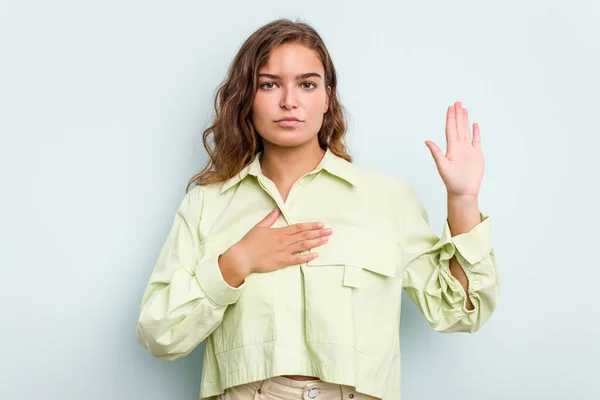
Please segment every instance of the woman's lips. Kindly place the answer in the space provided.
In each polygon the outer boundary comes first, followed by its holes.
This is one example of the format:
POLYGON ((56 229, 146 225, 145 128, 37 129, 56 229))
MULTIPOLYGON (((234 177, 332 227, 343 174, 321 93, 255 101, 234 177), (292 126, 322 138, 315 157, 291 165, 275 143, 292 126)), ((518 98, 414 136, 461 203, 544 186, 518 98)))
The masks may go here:
POLYGON ((280 126, 287 127, 294 127, 302 123, 302 121, 292 120, 282 120, 277 122, 280 126))

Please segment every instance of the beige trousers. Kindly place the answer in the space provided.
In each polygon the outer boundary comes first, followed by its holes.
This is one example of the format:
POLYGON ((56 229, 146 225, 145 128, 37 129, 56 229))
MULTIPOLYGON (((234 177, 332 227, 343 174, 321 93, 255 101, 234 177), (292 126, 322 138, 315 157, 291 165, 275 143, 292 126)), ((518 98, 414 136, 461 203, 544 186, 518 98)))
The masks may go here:
POLYGON ((277 376, 266 380, 254 382, 226 389, 224 394, 218 396, 218 400, 274 400, 278 399, 301 400, 377 400, 377 398, 356 392, 353 387, 325 382, 319 380, 299 381, 280 376, 277 376))

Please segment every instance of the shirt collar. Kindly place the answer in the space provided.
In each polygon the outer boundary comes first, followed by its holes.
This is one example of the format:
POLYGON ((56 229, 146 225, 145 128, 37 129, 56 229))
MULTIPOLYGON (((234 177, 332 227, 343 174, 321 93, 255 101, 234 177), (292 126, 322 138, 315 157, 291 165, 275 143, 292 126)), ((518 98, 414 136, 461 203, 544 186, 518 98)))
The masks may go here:
MULTIPOLYGON (((355 165, 341 157, 335 155, 328 147, 322 159, 315 169, 309 173, 316 173, 323 169, 355 186, 357 183, 357 170, 355 165)), ((258 177, 263 176, 260 164, 260 157, 263 153, 259 151, 254 157, 253 161, 243 168, 239 173, 223 182, 220 193, 223 193, 239 183, 249 175, 252 175, 258 177)))

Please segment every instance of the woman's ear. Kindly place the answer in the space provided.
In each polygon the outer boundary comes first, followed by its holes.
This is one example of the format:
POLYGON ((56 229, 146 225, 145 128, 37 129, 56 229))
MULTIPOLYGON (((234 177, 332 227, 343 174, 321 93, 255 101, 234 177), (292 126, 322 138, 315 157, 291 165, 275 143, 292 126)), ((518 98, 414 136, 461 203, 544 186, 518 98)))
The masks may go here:
POLYGON ((329 104, 331 93, 331 86, 328 86, 326 91, 327 91, 326 101, 325 106, 324 113, 326 113, 327 112, 329 108, 329 104))

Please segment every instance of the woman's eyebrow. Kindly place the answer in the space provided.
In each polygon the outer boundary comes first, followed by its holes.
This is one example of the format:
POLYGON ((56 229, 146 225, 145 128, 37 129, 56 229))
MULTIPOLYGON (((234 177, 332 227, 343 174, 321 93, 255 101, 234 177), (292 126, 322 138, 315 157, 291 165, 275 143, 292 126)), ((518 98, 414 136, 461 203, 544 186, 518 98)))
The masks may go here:
MULTIPOLYGON (((315 72, 308 72, 310 73, 306 73, 296 76, 296 80, 305 79, 312 77, 317 77, 321 79, 322 79, 321 75, 315 72)), ((263 77, 271 79, 279 80, 282 78, 278 75, 270 74, 262 73, 264 74, 259 74, 259 78, 263 77)))

